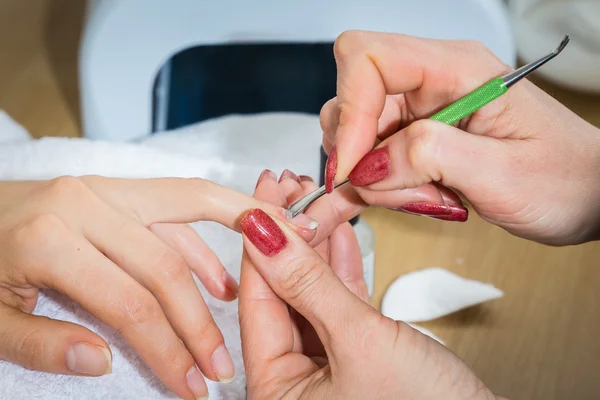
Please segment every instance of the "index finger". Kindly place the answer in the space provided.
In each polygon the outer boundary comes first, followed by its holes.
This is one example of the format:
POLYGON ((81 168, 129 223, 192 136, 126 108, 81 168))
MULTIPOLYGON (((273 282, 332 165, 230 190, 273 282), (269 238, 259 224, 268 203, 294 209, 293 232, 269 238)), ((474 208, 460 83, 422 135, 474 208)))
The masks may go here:
POLYGON ((121 210, 133 214, 145 227, 157 223, 188 223, 200 221, 210 221, 215 222, 241 233, 240 219, 249 210, 258 208, 287 222, 290 227, 305 240, 313 245, 318 244, 332 232, 339 224, 352 218, 365 208, 365 204, 351 187, 343 188, 328 196, 323 197, 310 207, 306 214, 321 224, 317 231, 298 225, 286 217, 284 208, 217 184, 200 178, 174 178, 128 179, 105 178, 96 176, 84 176, 83 181, 102 199, 121 210))
POLYGON ((410 112, 415 113, 414 118, 419 119, 432 114, 482 84, 500 71, 505 71, 507 67, 482 45, 476 45, 471 42, 427 39, 395 34, 360 31, 349 31, 341 34, 335 42, 334 50, 338 71, 337 98, 340 110, 339 125, 336 133, 337 163, 336 183, 342 182, 361 159, 374 147, 379 119, 384 109, 386 95, 393 95, 426 89, 415 98, 416 108, 411 104, 410 112))

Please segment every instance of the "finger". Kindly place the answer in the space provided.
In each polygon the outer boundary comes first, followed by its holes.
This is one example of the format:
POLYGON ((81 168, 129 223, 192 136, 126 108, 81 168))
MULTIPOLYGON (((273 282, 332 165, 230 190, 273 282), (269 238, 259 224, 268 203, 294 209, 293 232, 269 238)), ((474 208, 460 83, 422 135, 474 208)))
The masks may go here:
POLYGON ((360 299, 368 304, 369 300, 368 291, 364 277, 362 257, 356 233, 350 223, 344 223, 337 228, 332 234, 330 238, 330 264, 337 277, 341 280, 348 289, 360 299))
MULTIPOLYGON (((209 221, 216 222, 240 233, 239 220, 244 213, 253 208, 262 208, 275 215, 280 215, 285 219, 285 210, 270 203, 258 200, 244 194, 209 181, 197 178, 116 179, 104 178, 96 176, 85 176, 80 179, 105 201, 116 209, 123 210, 134 215, 145 227, 158 223, 187 223, 201 221, 209 221)), ((309 229, 303 229, 299 226, 296 232, 307 240, 313 240, 315 232, 309 229)))
MULTIPOLYGON (((244 236, 244 245, 257 270, 277 295, 307 319, 317 332, 327 350, 333 336, 342 326, 346 328, 353 320, 372 317, 373 309, 352 294, 336 276, 331 269, 316 252, 307 245, 305 241, 288 228, 277 222, 263 211, 256 209, 246 214, 241 222, 244 236)), ((336 340, 343 341, 338 333, 336 340)))
MULTIPOLYGON (((262 376, 268 363, 292 350, 295 341, 293 331, 290 325, 290 318, 287 304, 278 297, 255 269, 252 262, 244 250, 241 269, 240 286, 239 309, 242 346, 242 351, 249 387, 262 376)), ((254 195, 256 198, 267 201, 273 201, 274 204, 282 206, 286 204, 285 196, 280 185, 277 183, 275 174, 268 170, 260 176, 254 195)))
POLYGON ((227 272, 215 254, 200 237, 193 228, 185 224, 154 224, 149 228, 153 233, 169 246, 182 255, 186 263, 206 288, 211 295, 221 300, 227 301, 231 301, 236 298, 239 291, 238 285, 234 278, 227 272))
POLYGON ((82 326, 67 322, 53 320, 48 318, 24 313, 0 303, 0 355, 0 359, 15 363, 29 369, 51 373, 87 376, 101 376, 112 372, 112 356, 108 344, 100 337, 82 326))
POLYGON ((36 218, 16 231, 12 238, 14 242, 12 248, 19 250, 14 257, 26 271, 27 278, 34 286, 51 288, 65 294, 101 321, 116 329, 150 367, 162 382, 179 397, 189 399, 206 396, 207 392, 203 378, 193 374, 188 377, 188 372, 196 369, 193 358, 174 332, 155 298, 149 292, 101 253, 82 237, 74 234, 57 216, 45 215, 36 218))
POLYGON ((461 130, 435 121, 422 120, 415 122, 403 130, 382 142, 378 148, 364 157, 350 175, 350 181, 354 186, 365 187, 374 192, 418 187, 431 182, 438 182, 445 186, 455 188, 466 195, 473 202, 486 201, 483 194, 489 198, 490 193, 496 193, 505 186, 502 182, 502 174, 509 169, 513 149, 510 142, 502 141, 484 136, 472 135, 461 130), (497 175, 491 171, 498 171, 497 175))
POLYGON ((279 184, 283 193, 284 193, 286 200, 285 205, 286 207, 291 204, 295 201, 303 196, 303 190, 301 184, 300 178, 293 172, 285 169, 279 179, 279 184))
MULTIPOLYGON (((286 198, 287 204, 292 204, 299 199, 317 189, 318 187, 310 177, 304 177, 297 180, 289 179, 280 179, 280 186, 286 198)), ((314 248, 315 250, 325 261, 329 261, 329 240, 327 237, 326 239, 317 244, 314 248)))
POLYGON ((193 279, 190 269, 184 258, 132 218, 120 215, 101 203, 94 206, 95 213, 87 215, 83 233, 94 246, 151 292, 158 301, 170 324, 193 356, 201 372, 208 378, 215 381, 230 382, 235 374, 233 362, 224 342, 223 336, 193 279), (106 232, 114 232, 114 235, 106 235, 106 232))
MULTIPOLYGON (((400 124, 411 118, 408 114, 403 115, 403 110, 406 110, 405 105, 405 99, 403 94, 398 95, 388 95, 385 102, 382 113, 378 121, 376 137, 381 140, 386 138, 399 130, 400 124)), ((328 101, 323 107, 320 113, 320 121, 323 134, 323 144, 326 151, 329 154, 336 140, 336 135, 339 124, 340 109, 336 97, 328 101)))
POLYGON ((337 97, 340 109, 339 124, 335 140, 338 151, 337 182, 343 181, 354 167, 374 146, 379 119, 383 111, 387 94, 401 94, 419 89, 423 107, 415 117, 419 119, 432 114, 437 110, 462 96, 493 77, 506 71, 507 67, 487 51, 468 42, 453 42, 418 38, 408 36, 359 31, 348 31, 339 36, 334 45, 334 53, 338 69, 337 97))

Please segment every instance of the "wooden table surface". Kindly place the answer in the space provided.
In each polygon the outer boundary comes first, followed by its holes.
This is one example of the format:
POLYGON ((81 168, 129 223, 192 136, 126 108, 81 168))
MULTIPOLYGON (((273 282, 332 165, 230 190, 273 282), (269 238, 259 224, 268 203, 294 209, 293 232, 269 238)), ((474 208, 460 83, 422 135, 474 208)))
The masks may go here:
MULTIPOLYGON (((482 222, 475 214, 467 224, 452 224, 373 208, 365 214, 377 234, 375 304, 379 304, 388 285, 399 275, 412 270, 434 266, 444 267, 466 277, 492 283, 506 292, 504 298, 423 325, 444 339, 450 348, 466 360, 492 389, 513 399, 567 399, 580 400, 600 398, 600 255, 600 243, 564 248, 551 248, 512 237, 500 229, 482 222)), ((79 117, 76 54, 83 13, 83 0, 3 0, 0 4, 0 106, 35 136, 79 136, 79 117)), ((539 84, 584 118, 600 127, 600 97, 571 93, 542 82, 539 84)))

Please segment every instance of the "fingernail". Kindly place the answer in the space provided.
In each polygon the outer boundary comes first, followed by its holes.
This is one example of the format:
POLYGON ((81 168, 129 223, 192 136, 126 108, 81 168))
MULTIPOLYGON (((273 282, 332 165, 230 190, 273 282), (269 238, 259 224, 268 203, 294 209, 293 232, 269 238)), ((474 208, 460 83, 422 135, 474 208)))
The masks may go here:
POLYGON ((294 180, 299 183, 300 182, 300 178, 294 173, 291 171, 287 169, 285 169, 282 173, 280 177, 279 182, 280 182, 284 179, 290 179, 294 180))
POLYGON ((334 189, 334 181, 337 169, 337 150, 335 145, 331 151, 328 158, 326 165, 325 172, 325 177, 326 193, 332 193, 334 189))
POLYGON ((109 374, 112 372, 112 355, 108 349, 84 343, 77 343, 70 346, 66 354, 66 360, 68 369, 76 373, 94 376, 99 376, 109 374))
POLYGON ((186 375, 186 381, 189 388, 193 393, 197 400, 204 400, 208 399, 208 389, 204 380, 201 374, 195 365, 189 369, 186 375))
POLYGON ((468 220, 468 209, 464 207, 451 206, 451 215, 432 217, 439 220, 457 222, 464 222, 468 220))
POLYGON ((277 179, 277 175, 272 171, 268 169, 265 169, 261 174, 259 177, 255 189, 263 180, 268 179, 270 179, 276 181, 277 179))
POLYGON ((365 155, 354 168, 349 175, 349 179, 351 184, 358 187, 365 186, 381 181, 389 175, 391 171, 391 160, 389 154, 389 150, 387 146, 373 150, 365 155))
POLYGON ((302 213, 296 216, 288 220, 295 224, 309 229, 312 230, 316 229, 319 225, 319 223, 306 215, 302 213))
POLYGON ((239 286, 235 279, 226 271, 224 271, 223 274, 223 281, 226 289, 230 292, 237 298, 237 297, 239 293, 239 286))
POLYGON ((220 382, 225 383, 229 383, 233 381, 235 373, 233 362, 230 354, 224 344, 221 344, 213 353, 211 357, 211 362, 213 370, 219 379, 220 382))
POLYGON ((426 216, 442 220, 463 222, 468 219, 468 210, 463 207, 437 203, 409 203, 399 208, 399 210, 416 215, 426 216))
POLYGON ((314 182, 313 178, 312 178, 309 176, 304 175, 300 175, 299 178, 301 182, 314 182))
POLYGON ((253 209, 244 216, 240 222, 241 227, 243 232, 259 251, 268 256, 272 256, 280 252, 287 245, 287 239, 283 232, 271 217, 263 211, 259 209, 253 209))

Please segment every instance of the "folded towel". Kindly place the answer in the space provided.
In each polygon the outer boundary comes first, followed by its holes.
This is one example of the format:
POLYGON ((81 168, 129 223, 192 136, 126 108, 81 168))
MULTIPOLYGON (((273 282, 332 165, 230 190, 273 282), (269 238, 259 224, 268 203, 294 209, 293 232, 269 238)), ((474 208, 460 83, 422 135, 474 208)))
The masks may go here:
MULTIPOLYGON (((45 179, 63 175, 99 174, 104 176, 137 178, 173 176, 184 177, 200 176, 251 195, 261 170, 267 167, 278 173, 287 167, 297 173, 316 177, 319 172, 321 133, 318 117, 292 113, 273 113, 248 116, 229 116, 150 137, 139 143, 110 143, 92 141, 85 139, 48 138, 31 141, 25 131, 7 116, 0 112, 0 180, 31 179, 45 179)), ((0 399, 167 399, 176 397, 167 390, 117 333, 111 328, 101 323, 67 298, 56 293, 42 290, 34 314, 81 324, 104 338, 113 350, 113 373, 99 378, 86 378, 49 374, 26 370, 16 365, 0 361, 0 399)), ((226 303, 213 299, 200 284, 200 289, 222 332, 235 364, 237 376, 234 382, 226 385, 208 381, 210 398, 220 400, 245 399, 245 377, 242 360, 236 302, 226 303)), ((217 224, 202 222, 191 225, 214 251, 234 278, 239 279, 241 252, 241 237, 217 224)), ((393 304, 392 309, 398 307, 411 308, 414 302, 410 299, 402 304, 393 304)), ((421 301, 432 293, 416 291, 415 298, 421 301)), ((425 333, 433 336, 432 332, 416 327, 425 333)))

